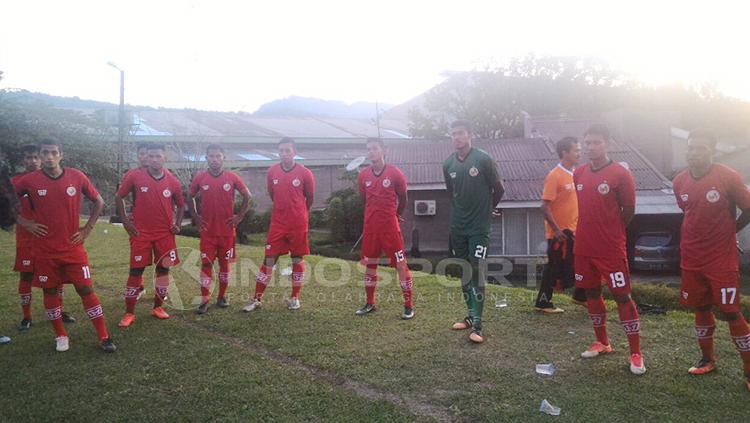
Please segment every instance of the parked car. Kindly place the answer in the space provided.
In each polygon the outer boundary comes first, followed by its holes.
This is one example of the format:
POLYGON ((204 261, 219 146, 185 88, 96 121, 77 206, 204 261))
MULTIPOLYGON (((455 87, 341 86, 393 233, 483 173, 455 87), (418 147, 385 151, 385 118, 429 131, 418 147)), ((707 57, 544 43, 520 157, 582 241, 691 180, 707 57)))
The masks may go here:
POLYGON ((635 238, 632 262, 632 268, 636 270, 673 270, 678 268, 680 259, 679 238, 675 233, 668 231, 649 231, 638 233, 635 238))

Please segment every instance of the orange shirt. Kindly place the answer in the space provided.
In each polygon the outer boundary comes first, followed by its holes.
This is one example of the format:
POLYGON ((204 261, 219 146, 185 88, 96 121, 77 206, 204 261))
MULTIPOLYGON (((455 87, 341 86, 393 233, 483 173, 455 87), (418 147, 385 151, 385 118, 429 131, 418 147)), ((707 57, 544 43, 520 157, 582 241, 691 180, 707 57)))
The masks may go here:
MULTIPOLYGON (((561 230, 569 229, 575 233, 578 219, 578 206, 576 193, 573 178, 573 172, 566 169, 560 164, 559 164, 549 172, 544 181, 544 186, 542 196, 542 200, 546 200, 551 202, 550 209, 555 221, 561 230)), ((550 239, 554 237, 554 231, 545 219, 546 238, 550 239)))

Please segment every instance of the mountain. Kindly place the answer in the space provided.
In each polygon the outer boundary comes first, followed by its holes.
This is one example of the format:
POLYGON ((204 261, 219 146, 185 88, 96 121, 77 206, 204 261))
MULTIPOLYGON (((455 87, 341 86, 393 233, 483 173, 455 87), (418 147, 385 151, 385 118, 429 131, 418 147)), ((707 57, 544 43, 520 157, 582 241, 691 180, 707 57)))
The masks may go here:
MULTIPOLYGON (((375 117, 375 113, 376 107, 375 103, 365 102, 358 102, 349 104, 339 101, 304 97, 292 96, 287 98, 276 100, 264 104, 252 115, 256 117, 327 117, 361 119, 370 119, 375 117)), ((390 109, 393 105, 383 104, 382 103, 377 105, 381 113, 390 109)))

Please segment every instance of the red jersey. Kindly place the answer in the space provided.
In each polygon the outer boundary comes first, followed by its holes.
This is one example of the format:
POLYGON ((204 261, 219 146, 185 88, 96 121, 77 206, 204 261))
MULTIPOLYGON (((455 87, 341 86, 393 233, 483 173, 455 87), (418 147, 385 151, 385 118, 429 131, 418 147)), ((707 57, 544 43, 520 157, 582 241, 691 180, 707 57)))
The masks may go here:
POLYGON ((378 176, 371 166, 361 171, 358 176, 358 185, 360 193, 365 200, 363 233, 370 233, 401 232, 397 216, 398 194, 405 194, 407 190, 405 176, 397 167, 387 164, 378 176))
POLYGON ((230 237, 235 235, 235 228, 226 221, 234 216, 234 204, 235 190, 242 192, 248 191, 247 186, 236 173, 224 170, 218 176, 214 176, 208 171, 197 172, 190 185, 189 190, 192 196, 200 195, 200 215, 205 229, 201 234, 220 237, 230 237))
POLYGON ((674 178, 673 188, 677 203, 684 213, 681 231, 681 268, 692 271, 717 270, 738 271, 739 265, 736 244, 736 229, 737 207, 744 209, 750 208, 750 193, 737 172, 726 166, 719 164, 713 164, 708 174, 696 180, 688 170, 684 170, 674 178))
POLYGON ((278 164, 271 166, 267 174, 267 190, 273 201, 271 224, 269 231, 282 232, 308 232, 308 211, 305 193, 314 193, 314 178, 312 172, 297 162, 290 171, 286 171, 278 164))
POLYGON ((139 240, 157 240, 165 236, 171 235, 171 228, 174 223, 174 207, 184 207, 184 199, 181 184, 172 174, 165 171, 163 177, 157 179, 150 175, 146 169, 135 169, 128 172, 124 177, 117 193, 118 197, 126 197, 129 193, 133 194, 134 201, 133 206, 133 218, 134 224, 139 233, 139 240))
POLYGON ((599 258, 627 258, 626 243, 626 229, 621 217, 621 207, 635 207, 635 183, 632 173, 617 162, 611 162, 600 169, 592 170, 590 162, 574 170, 574 182, 576 189, 579 213, 579 217, 576 233, 576 241, 574 245, 574 254, 583 256, 599 258))
MULTIPOLYGON (((20 207, 20 216, 27 219, 32 219, 32 213, 29 196, 25 195, 19 199, 20 207)), ((24 228, 17 224, 16 229, 16 239, 17 243, 29 241, 34 239, 34 236, 24 228)), ((18 186, 20 179, 29 174, 29 172, 17 175, 11 178, 11 182, 14 187, 18 186)))
POLYGON ((88 178, 79 170, 67 166, 59 177, 53 179, 41 170, 30 173, 19 179, 15 187, 18 195, 22 199, 26 195, 30 204, 32 221, 48 226, 46 237, 36 238, 40 241, 35 244, 35 256, 41 258, 66 259, 70 258, 75 259, 85 258, 86 254, 83 244, 74 245, 71 240, 72 236, 80 230, 80 219, 81 195, 85 195, 89 200, 94 201, 100 195, 88 178))

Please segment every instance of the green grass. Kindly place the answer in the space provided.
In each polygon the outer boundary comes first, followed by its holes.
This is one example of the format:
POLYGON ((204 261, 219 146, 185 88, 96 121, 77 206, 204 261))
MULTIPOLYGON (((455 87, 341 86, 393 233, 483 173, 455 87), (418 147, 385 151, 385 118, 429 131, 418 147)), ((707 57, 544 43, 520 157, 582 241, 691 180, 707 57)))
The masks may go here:
MULTIPOLYGON (((263 248, 239 245, 240 263, 230 289, 230 310, 211 308, 207 316, 172 309, 173 320, 157 321, 148 316, 149 300, 139 302, 135 326, 123 331, 115 326, 124 310, 121 297, 128 266, 128 242, 123 230, 101 223, 87 242, 95 282, 118 352, 108 356, 97 349, 93 328, 86 320, 74 290, 66 288, 66 308, 79 318, 79 324, 70 326, 71 350, 63 354, 54 352, 53 331, 45 320, 40 291, 34 290, 34 326, 29 333, 17 334, 14 328, 20 316, 16 290, 16 275, 10 272, 14 246, 11 234, 0 234, 0 274, 4 283, 0 289, 0 331, 13 337, 12 344, 0 347, 0 367, 4 381, 0 386, 0 420, 104 419, 125 420, 201 420, 212 419, 336 421, 368 420, 399 421, 442 419, 458 420, 529 421, 553 419, 537 411, 542 398, 563 409, 556 421, 745 421, 750 407, 750 396, 741 383, 741 362, 730 341, 726 326, 719 323, 716 339, 720 370, 704 377, 690 377, 685 370, 699 357, 690 314, 675 310, 664 316, 643 316, 642 342, 648 371, 642 378, 631 375, 627 368, 627 341, 617 322, 617 310, 609 303, 608 323, 616 353, 586 362, 578 357, 594 338, 586 312, 561 295, 554 301, 568 311, 564 315, 546 316, 532 311, 533 291, 489 286, 484 333, 488 341, 479 346, 469 344, 466 333, 449 331, 450 324, 465 313, 456 281, 441 282, 434 276, 418 274, 414 284, 417 315, 413 321, 400 321, 400 289, 396 282, 382 283, 378 290, 380 309, 373 315, 357 319, 352 312, 364 302, 359 271, 336 283, 341 270, 334 265, 323 269, 321 256, 308 258, 311 279, 302 291, 302 310, 289 312, 280 299, 289 295, 289 281, 279 277, 269 288, 263 308, 249 315, 238 311, 255 286, 248 258, 258 261, 263 248), (543 362, 554 362, 559 372, 550 378, 534 374, 534 364, 543 362), (501 309, 491 307, 495 297, 507 297, 510 307, 501 309)), ((191 277, 190 255, 184 250, 185 265, 176 271, 173 297, 188 305, 199 289, 191 277)), ((197 248, 198 239, 180 237, 179 246, 197 248)), ((381 273, 392 278, 390 269, 381 273)))

